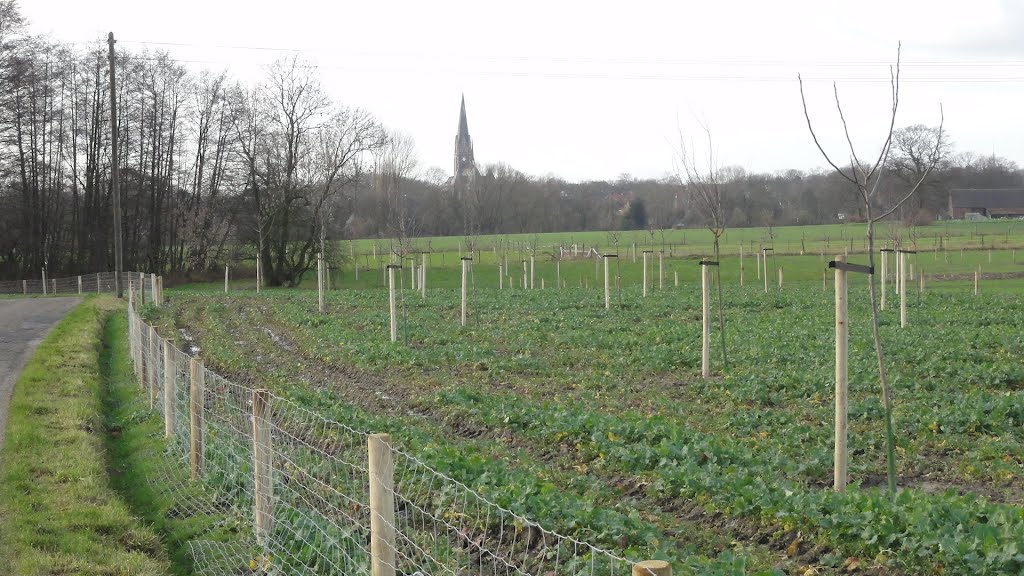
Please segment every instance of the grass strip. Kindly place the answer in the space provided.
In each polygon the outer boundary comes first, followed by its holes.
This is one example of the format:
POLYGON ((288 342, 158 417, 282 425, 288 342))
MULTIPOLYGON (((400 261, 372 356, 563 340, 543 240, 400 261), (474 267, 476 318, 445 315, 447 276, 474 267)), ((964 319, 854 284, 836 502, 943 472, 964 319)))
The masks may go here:
POLYGON ((0 573, 21 575, 56 574, 150 575, 167 573, 169 565, 157 532, 141 523, 110 483, 102 414, 102 376, 99 358, 105 322, 122 303, 110 297, 91 297, 68 314, 42 342, 20 376, 10 405, 10 417, 0 473, 0 573))
POLYGON ((110 318, 105 327, 100 362, 104 385, 103 394, 107 445, 111 463, 111 482, 135 511, 154 527, 164 541, 174 574, 211 573, 233 573, 240 566, 244 567, 257 559, 255 551, 244 552, 242 560, 234 559, 231 568, 209 565, 210 560, 199 550, 247 550, 251 543, 245 541, 252 530, 243 511, 226 509, 214 502, 201 484, 190 481, 188 466, 181 463, 179 454, 168 446, 160 413, 150 409, 133 371, 128 339, 126 314, 118 313, 110 318))

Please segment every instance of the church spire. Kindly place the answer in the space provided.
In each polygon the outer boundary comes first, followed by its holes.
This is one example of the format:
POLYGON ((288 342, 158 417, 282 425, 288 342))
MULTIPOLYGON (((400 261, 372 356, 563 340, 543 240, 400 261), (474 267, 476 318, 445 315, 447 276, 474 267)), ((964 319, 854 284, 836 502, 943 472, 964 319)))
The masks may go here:
POLYGON ((467 171, 475 173, 476 169, 473 151, 473 145, 472 140, 469 134, 464 94, 463 93, 461 104, 458 131, 455 142, 454 173, 454 177, 457 179, 465 175, 467 171))
POLYGON ((468 139, 469 135, 467 117, 465 103, 465 98, 463 93, 462 97, 458 131, 458 137, 468 139))

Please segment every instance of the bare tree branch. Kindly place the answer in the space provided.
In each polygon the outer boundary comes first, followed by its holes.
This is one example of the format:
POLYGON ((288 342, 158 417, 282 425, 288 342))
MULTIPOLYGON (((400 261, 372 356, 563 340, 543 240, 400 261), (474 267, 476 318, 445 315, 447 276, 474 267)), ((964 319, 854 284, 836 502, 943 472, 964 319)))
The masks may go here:
POLYGON ((849 176, 835 164, 820 143, 814 130, 809 114, 803 87, 802 75, 798 74, 798 79, 802 104, 806 122, 815 144, 830 166, 842 177, 857 186, 858 182, 855 178, 849 176))
POLYGON ((874 221, 882 220, 890 215, 894 212, 916 193, 920 186, 928 176, 939 160, 939 150, 942 144, 943 129, 944 123, 944 110, 940 103, 940 123, 934 149, 930 157, 930 162, 926 169, 917 182, 906 195, 887 211, 876 217, 874 221))

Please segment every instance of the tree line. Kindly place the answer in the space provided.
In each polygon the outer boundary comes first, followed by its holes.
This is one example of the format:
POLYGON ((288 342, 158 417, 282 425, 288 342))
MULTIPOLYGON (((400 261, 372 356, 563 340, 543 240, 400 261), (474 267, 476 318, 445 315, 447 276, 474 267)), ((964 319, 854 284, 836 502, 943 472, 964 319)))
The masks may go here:
MULTIPOLYGON (((322 87, 315 66, 294 55, 269 64, 262 81, 249 84, 232 79, 227 71, 192 71, 163 51, 116 49, 119 153, 112 159, 107 44, 73 45, 31 34, 15 0, 0 0, 0 278, 29 278, 45 268, 51 277, 112 269, 114 225, 110 175, 113 161, 119 166, 124 267, 191 277, 201 276, 231 261, 260 259, 269 285, 295 285, 321 250, 341 259, 336 240, 368 237, 385 238, 707 226, 685 178, 678 174, 656 179, 638 179, 625 174, 612 181, 570 182, 555 176, 532 177, 502 162, 483 166, 476 187, 458 194, 443 169, 421 167, 411 138, 385 126, 368 111, 332 100, 322 87)), ((721 169, 722 211, 728 227, 830 223, 842 213, 852 221, 863 215, 835 173, 789 170, 769 174, 728 167, 721 169)), ((1006 159, 958 152, 944 143, 940 160, 912 204, 902 207, 901 218, 926 222, 944 214, 949 188, 1023 186, 1024 174, 1006 159)), ((928 163, 936 129, 912 125, 896 131, 889 169, 898 177, 888 179, 879 199, 887 200, 928 163)))

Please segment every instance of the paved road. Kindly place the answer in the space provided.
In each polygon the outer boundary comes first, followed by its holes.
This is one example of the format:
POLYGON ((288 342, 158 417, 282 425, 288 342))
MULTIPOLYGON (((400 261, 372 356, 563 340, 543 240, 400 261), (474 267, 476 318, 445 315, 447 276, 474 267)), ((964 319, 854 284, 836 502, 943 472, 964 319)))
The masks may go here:
POLYGON ((0 448, 3 444, 9 404, 14 385, 22 369, 36 347, 58 321, 71 309, 80 302, 80 298, 35 298, 31 299, 0 299, 0 448))

